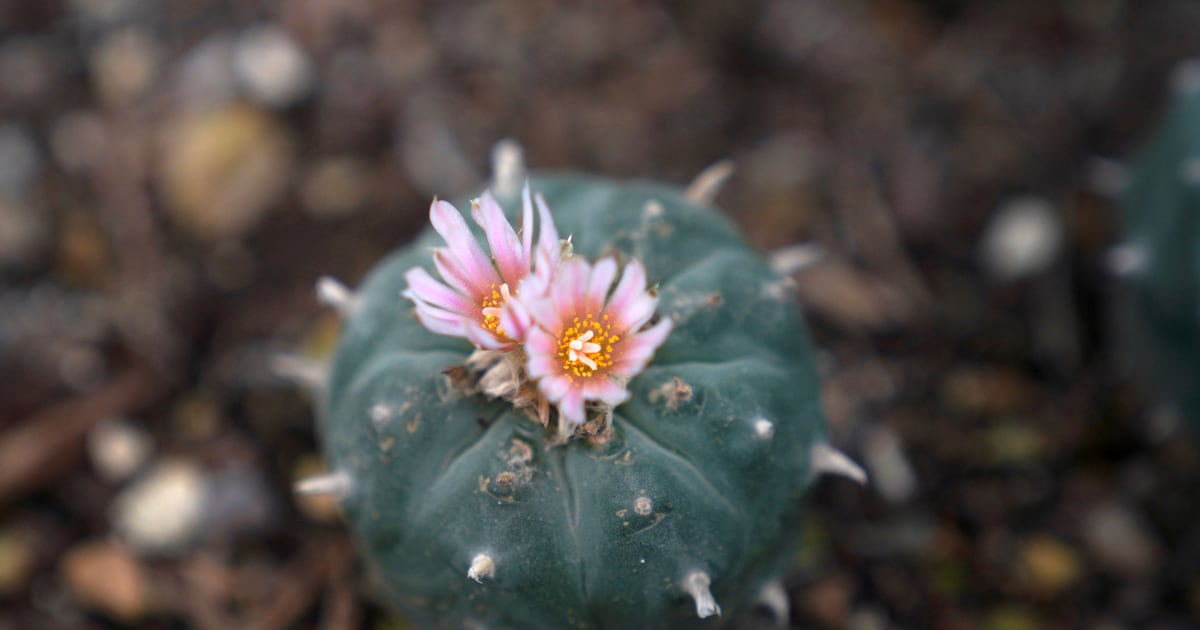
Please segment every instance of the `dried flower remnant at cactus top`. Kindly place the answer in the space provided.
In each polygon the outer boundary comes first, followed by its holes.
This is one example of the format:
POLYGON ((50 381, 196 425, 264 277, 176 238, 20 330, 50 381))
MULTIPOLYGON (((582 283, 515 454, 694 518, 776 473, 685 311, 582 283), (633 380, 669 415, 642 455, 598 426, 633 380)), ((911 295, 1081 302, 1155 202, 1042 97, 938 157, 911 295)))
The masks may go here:
POLYGON ((523 218, 520 239, 489 192, 473 205, 473 218, 483 229, 492 253, 491 260, 483 253, 460 213, 448 202, 435 201, 430 212, 432 225, 449 245, 434 252, 434 262, 445 283, 439 282, 418 266, 405 273, 410 288, 404 294, 415 303, 418 318, 431 332, 468 338, 484 351, 501 351, 523 361, 521 378, 536 382, 539 396, 559 409, 560 431, 586 423, 585 403, 592 402, 611 408, 624 402, 629 396, 626 386, 630 378, 641 372, 671 331, 671 321, 666 318, 648 327, 658 302, 647 290, 645 268, 636 259, 628 263, 614 289, 619 267, 613 258, 604 258, 593 265, 584 260, 565 256, 548 207, 539 194, 536 199, 541 231, 536 251, 532 250, 532 205, 528 186, 523 193, 523 218))
POLYGON ((418 319, 429 330, 438 334, 467 338, 480 348, 508 351, 524 340, 524 327, 515 322, 506 328, 503 324, 512 316, 506 312, 516 290, 527 277, 536 277, 540 280, 527 286, 546 286, 560 255, 559 238, 548 208, 539 196, 537 202, 540 225, 540 232, 537 250, 533 249, 533 204, 527 187, 523 194, 521 232, 518 236, 493 196, 487 192, 472 204, 472 218, 483 228, 491 253, 490 258, 484 253, 461 213, 449 202, 435 200, 430 209, 431 224, 448 246, 434 250, 434 262, 442 281, 435 279, 424 268, 416 267, 404 273, 409 286, 404 295, 414 302, 418 319))

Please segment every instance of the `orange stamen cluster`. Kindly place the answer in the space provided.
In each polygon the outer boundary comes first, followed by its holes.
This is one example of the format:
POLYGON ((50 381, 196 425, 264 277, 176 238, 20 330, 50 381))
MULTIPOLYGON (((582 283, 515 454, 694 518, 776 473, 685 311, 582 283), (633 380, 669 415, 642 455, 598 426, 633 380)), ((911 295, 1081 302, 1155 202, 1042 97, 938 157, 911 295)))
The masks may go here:
POLYGON ((484 329, 488 330, 503 338, 508 338, 500 325, 500 311, 505 301, 511 297, 507 283, 498 285, 492 284, 490 294, 485 294, 480 300, 483 318, 481 325, 484 329))
POLYGON ((612 364, 613 345, 621 338, 611 332, 612 324, 607 314, 603 315, 598 322, 590 312, 585 318, 574 317, 572 322, 559 337, 558 348, 558 356, 562 361, 563 369, 566 373, 581 377, 589 377, 612 364))

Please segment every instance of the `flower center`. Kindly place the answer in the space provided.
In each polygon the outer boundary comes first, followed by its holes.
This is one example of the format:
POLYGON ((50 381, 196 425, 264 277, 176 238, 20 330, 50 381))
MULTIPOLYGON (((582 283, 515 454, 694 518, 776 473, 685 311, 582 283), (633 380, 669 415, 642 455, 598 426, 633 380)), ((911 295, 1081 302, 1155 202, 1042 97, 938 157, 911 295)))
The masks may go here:
POLYGON ((507 282, 499 285, 493 284, 489 294, 485 294, 481 300, 482 314, 484 319, 481 324, 483 328, 503 337, 507 337, 500 325, 500 316, 501 308, 505 302, 512 297, 507 282))
POLYGON ((619 337, 611 332, 611 324, 607 313, 598 321, 589 313, 585 318, 574 317, 572 324, 560 335, 558 346, 558 356, 563 362, 564 371, 582 377, 589 377, 596 371, 609 366, 612 362, 613 344, 619 341, 619 337))

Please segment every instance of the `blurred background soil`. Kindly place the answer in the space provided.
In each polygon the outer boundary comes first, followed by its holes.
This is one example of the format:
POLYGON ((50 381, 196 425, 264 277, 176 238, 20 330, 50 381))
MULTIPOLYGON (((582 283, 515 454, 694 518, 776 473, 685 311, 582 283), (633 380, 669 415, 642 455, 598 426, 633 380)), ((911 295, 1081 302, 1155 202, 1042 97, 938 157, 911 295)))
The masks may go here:
MULTIPOLYGON (((832 436, 874 477, 866 489, 839 478, 822 479, 811 494, 808 533, 785 583, 795 628, 1186 628, 1200 623, 1200 446, 1131 367, 1121 285, 1105 260, 1120 236, 1112 193, 1165 103, 1178 61, 1200 53, 1200 4, 1190 0, 935 1, 867 0, 385 2, 381 0, 0 0, 0 628, 404 628, 375 604, 331 502, 293 497, 294 480, 321 471, 309 396, 269 369, 278 352, 318 359, 332 348, 338 321, 314 301, 313 282, 324 273, 355 283, 373 262, 421 229, 432 196, 458 197, 487 182, 491 147, 503 137, 519 139, 531 168, 579 170, 685 184, 708 164, 730 157, 737 171, 716 200, 764 253, 803 243, 825 255, 793 276, 817 345, 832 436)), ((736 627, 770 627, 770 615, 759 610, 732 621, 736 627)))

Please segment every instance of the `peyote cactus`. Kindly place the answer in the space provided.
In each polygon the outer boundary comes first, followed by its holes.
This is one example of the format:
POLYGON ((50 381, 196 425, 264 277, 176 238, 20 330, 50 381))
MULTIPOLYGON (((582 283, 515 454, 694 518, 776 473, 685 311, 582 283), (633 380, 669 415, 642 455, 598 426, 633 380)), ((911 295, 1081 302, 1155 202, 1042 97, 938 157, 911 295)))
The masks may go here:
POLYGON ((354 295, 327 280, 319 291, 348 317, 326 385, 320 429, 333 473, 301 483, 300 491, 335 493, 388 598, 421 626, 445 628, 676 628, 744 608, 784 570, 798 536, 803 496, 815 473, 829 471, 859 477, 862 470, 826 444, 811 347, 786 282, 743 242, 729 221, 671 187, 576 176, 530 178, 526 192, 471 202, 481 232, 470 232, 453 205, 436 201, 430 215, 439 234, 428 233, 379 264, 354 295), (522 217, 520 233, 510 228, 501 206, 522 217), (534 205, 540 220, 537 244, 533 242, 534 205))
POLYGON ((1129 182, 1121 196, 1127 243, 1119 250, 1137 304, 1141 336, 1147 351, 1142 358, 1166 393, 1174 398, 1193 425, 1200 426, 1200 89, 1197 77, 1187 80, 1187 73, 1200 74, 1200 68, 1183 68, 1181 85, 1157 132, 1133 168, 1129 182))

